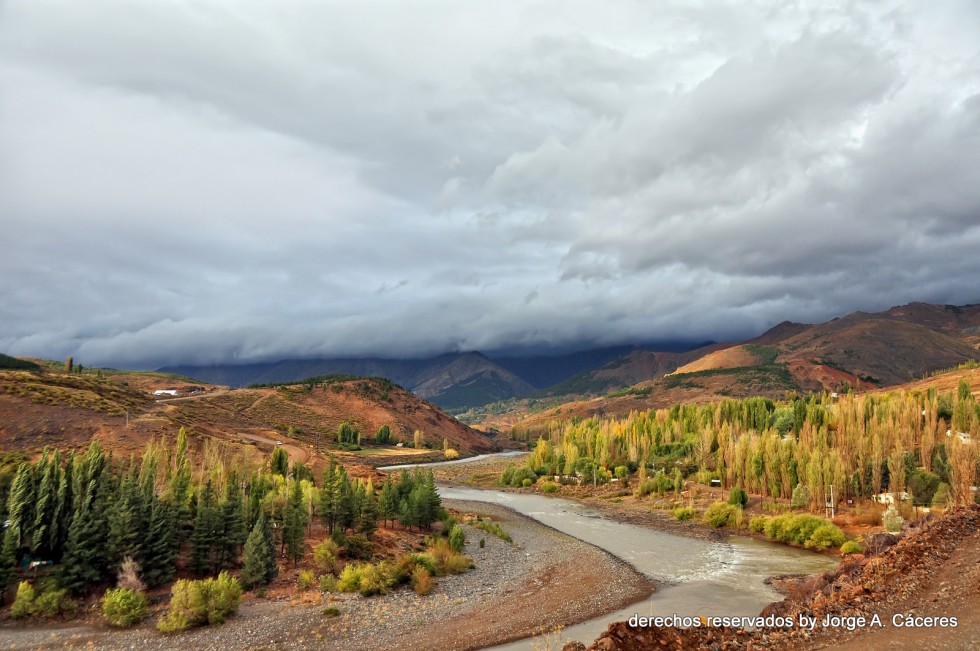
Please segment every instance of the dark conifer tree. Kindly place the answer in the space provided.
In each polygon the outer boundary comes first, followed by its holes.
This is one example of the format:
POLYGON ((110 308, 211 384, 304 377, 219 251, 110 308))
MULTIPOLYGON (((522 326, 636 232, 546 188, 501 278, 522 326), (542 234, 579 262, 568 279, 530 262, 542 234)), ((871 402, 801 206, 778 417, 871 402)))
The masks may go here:
POLYGON ((335 459, 331 454, 328 467, 325 472, 320 492, 320 501, 319 508, 324 527, 332 534, 336 524, 340 497, 341 480, 335 459))
POLYGON ((108 534, 109 556, 112 567, 117 568, 127 556, 143 565, 142 544, 145 538, 141 519, 142 507, 139 496, 135 469, 131 468, 120 484, 108 516, 109 530, 108 534))
POLYGON ((245 518, 242 498, 236 474, 233 474, 227 485, 225 497, 222 507, 222 525, 223 537, 220 542, 221 548, 221 565, 226 566, 234 563, 237 558, 246 539, 245 518))
POLYGON ((76 501, 78 506, 73 514, 59 579, 61 585, 76 594, 81 594, 105 575, 108 563, 107 526, 108 495, 110 487, 108 463, 98 441, 91 444, 76 471, 76 485, 84 488, 78 492, 76 501))
POLYGON ((243 586, 247 589, 270 582, 278 574, 278 569, 275 563, 274 549, 270 548, 271 535, 269 529, 268 523, 264 515, 260 514, 245 544, 243 560, 240 576, 243 586))
POLYGON ((213 485, 210 478, 198 496, 197 511, 191 539, 192 545, 191 568, 195 573, 204 574, 215 568, 215 552, 221 533, 221 515, 216 502, 213 485))
POLYGON ((176 548, 173 541, 175 536, 174 519, 171 508, 154 495, 151 499, 150 515, 147 526, 147 536, 145 542, 145 549, 142 578, 148 587, 152 587, 164 584, 172 579, 176 571, 175 556, 176 548))
POLYGON ((294 565, 302 558, 304 547, 303 543, 306 524, 306 509, 304 508, 301 482, 293 480, 285 508, 283 527, 283 544, 287 557, 293 561, 294 565))

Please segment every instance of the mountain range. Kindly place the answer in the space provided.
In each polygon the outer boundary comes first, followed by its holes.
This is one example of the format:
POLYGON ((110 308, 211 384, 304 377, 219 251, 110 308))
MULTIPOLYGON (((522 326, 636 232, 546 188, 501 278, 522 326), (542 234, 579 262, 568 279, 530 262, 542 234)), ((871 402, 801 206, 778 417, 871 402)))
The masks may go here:
POLYGON ((606 347, 557 356, 490 356, 477 352, 452 353, 418 360, 367 358, 291 360, 242 365, 170 366, 158 370, 234 387, 299 380, 313 376, 337 374, 384 377, 445 408, 460 409, 512 398, 535 397, 589 397, 630 389, 635 397, 664 392, 648 383, 661 379, 660 389, 695 388, 711 377, 711 395, 740 395, 746 391, 774 394, 788 390, 811 391, 859 385, 884 387, 913 379, 933 370, 949 367, 980 357, 980 305, 959 306, 912 303, 877 313, 857 312, 819 324, 781 322, 756 338, 743 342, 711 343, 695 347, 679 345, 606 347))

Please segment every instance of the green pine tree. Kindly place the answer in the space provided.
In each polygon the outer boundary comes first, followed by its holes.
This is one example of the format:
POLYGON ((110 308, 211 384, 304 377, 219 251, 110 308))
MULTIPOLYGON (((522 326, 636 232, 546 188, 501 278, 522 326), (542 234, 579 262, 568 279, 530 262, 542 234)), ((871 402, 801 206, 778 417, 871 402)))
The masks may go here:
POLYGON ((303 543, 306 524, 306 511, 303 501, 301 482, 293 480, 285 508, 283 534, 283 541, 287 557, 293 561, 294 565, 302 558, 304 547, 303 543))
POLYGON ((107 512, 110 481, 108 463, 98 441, 90 445, 76 472, 76 485, 82 487, 76 500, 78 506, 73 514, 59 579, 60 585, 76 594, 82 594, 105 575, 109 561, 107 538, 107 512))
POLYGON ((198 498, 197 512, 191 539, 192 546, 191 563, 192 571, 199 574, 204 574, 215 568, 215 552, 221 533, 221 518, 219 509, 216 502, 213 484, 209 478, 198 498))
POLYGON ((377 530, 378 510, 378 500, 373 489, 366 492, 361 509, 359 528, 360 532, 369 537, 377 530))
POLYGON ((6 593, 7 586, 11 584, 16 576, 17 558, 17 546, 18 532, 13 527, 9 527, 4 534, 2 547, 0 547, 0 603, 2 603, 6 593))
POLYGON ((270 534, 267 520, 264 515, 260 515, 255 524, 245 543, 243 561, 240 576, 242 584, 245 589, 250 589, 256 586, 269 583, 276 575, 278 571, 274 561, 274 550, 270 549, 270 534))
POLYGON ((10 489, 8 500, 8 515, 9 527, 16 530, 18 535, 17 546, 29 546, 34 520, 35 491, 34 470, 33 465, 26 463, 21 463, 10 489))
POLYGON ((335 458, 331 455, 329 459, 329 464, 327 469, 324 473, 323 481, 320 492, 320 501, 319 508, 324 527, 332 534, 336 523, 340 496, 341 480, 335 458))
POLYGON ((149 587, 159 586, 166 583, 172 579, 176 572, 175 556, 176 548, 173 541, 175 534, 175 520, 171 508, 154 495, 151 500, 151 508, 147 528, 146 547, 142 567, 143 571, 142 578, 149 587))
POLYGON ((288 456, 285 450, 282 447, 278 446, 273 450, 270 462, 270 471, 274 474, 278 474, 284 477, 287 476, 289 467, 288 460, 288 456))
POLYGON ((122 481, 108 515, 109 530, 108 534, 109 556, 113 568, 120 566, 124 558, 129 557, 142 564, 143 559, 142 550, 143 533, 141 519, 141 505, 139 499, 137 482, 135 474, 132 470, 122 481))
POLYGON ((237 477, 233 474, 226 488, 225 500, 222 504, 222 525, 223 537, 221 541, 221 566, 227 566, 235 562, 246 539, 245 519, 241 492, 238 484, 237 477))
POLYGON ((178 433, 177 448, 174 462, 175 466, 169 484, 169 502, 174 512, 176 533, 174 544, 179 548, 182 543, 187 540, 192 529, 192 522, 190 505, 191 497, 191 470, 187 455, 188 443, 185 429, 181 427, 178 433))
POLYGON ((379 514, 383 522, 386 528, 389 520, 393 521, 398 516, 398 508, 397 493, 390 477, 385 480, 380 494, 379 505, 379 514))

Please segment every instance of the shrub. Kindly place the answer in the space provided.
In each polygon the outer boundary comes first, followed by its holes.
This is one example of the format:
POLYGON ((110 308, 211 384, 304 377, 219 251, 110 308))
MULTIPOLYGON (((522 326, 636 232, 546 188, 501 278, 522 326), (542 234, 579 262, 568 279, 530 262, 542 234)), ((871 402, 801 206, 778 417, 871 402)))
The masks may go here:
POLYGON ((479 547, 482 548, 480 549, 485 548, 485 542, 486 544, 485 538, 481 537, 479 543, 479 547))
POLYGON ((534 482, 533 481, 533 480, 529 478, 526 478, 522 480, 522 486, 526 488, 532 486, 534 482))
POLYGON ((101 600, 103 613, 110 625, 118 627, 130 627, 145 619, 149 614, 148 601, 142 593, 130 588, 107 589, 101 600))
POLYGON ((904 519, 897 511, 893 505, 890 505, 884 513, 882 518, 885 530, 891 532, 896 533, 901 531, 904 524, 904 519))
POLYGON ((459 457, 459 452, 452 448, 447 448, 444 452, 445 458, 450 460, 455 459, 459 457))
MULTIPOLYGON (((799 514, 790 518, 787 527, 787 533, 789 540, 798 544, 805 544, 818 529, 828 523, 828 521, 813 515, 805 514, 799 514)), ((844 542, 842 541, 833 546, 838 546, 844 542)))
POLYGON ((750 530, 756 533, 765 533, 766 524, 770 518, 767 516, 757 516, 750 519, 749 526, 750 530))
POLYGON ((33 611, 35 596, 35 591, 33 586, 27 581, 22 581, 19 585, 14 603, 11 610, 11 616, 15 619, 20 619, 32 615, 33 611))
POLYGON ((359 591, 362 596, 367 597, 373 596, 379 594, 387 594, 391 592, 392 586, 396 583, 394 568, 390 563, 384 561, 376 565, 366 565, 361 573, 359 591))
POLYGON ((811 499, 811 495, 809 489, 803 484, 797 484, 792 493, 791 504, 792 508, 807 508, 811 499))
POLYGON ((465 533, 460 525, 456 524, 451 529, 449 533, 449 544, 451 549, 456 552, 461 552, 465 542, 465 533))
POLYGON ((473 567, 472 561, 467 557, 460 554, 457 554, 446 558, 443 564, 443 570, 445 574, 453 575, 454 574, 460 574, 473 567))
POLYGON ((728 504, 744 508, 748 503, 748 494, 742 487, 733 487, 730 492, 728 504))
POLYGON ((122 588, 127 588, 132 591, 141 593, 145 590, 145 586, 139 577, 141 569, 138 563, 131 558, 126 556, 121 564, 117 577, 117 587, 122 588))
POLYGON ((323 616, 328 617, 336 617, 340 615, 339 609, 335 607, 324 607, 321 612, 323 616))
POLYGON ((950 485, 946 483, 940 483, 932 499, 932 507, 947 508, 952 505, 953 501, 951 489, 950 485))
POLYGON ((365 560, 370 560, 373 555, 373 548, 371 543, 364 534, 356 534, 347 538, 345 548, 347 556, 352 559, 365 560))
POLYGON ((693 518, 695 514, 694 508, 689 507, 678 507, 672 510, 672 514, 675 519, 679 521, 685 521, 693 518))
POLYGON ((853 540, 849 540, 844 543, 840 548, 841 553, 845 555, 853 554, 858 553, 863 553, 863 549, 860 544, 853 540))
POLYGON ((708 524, 715 527, 720 527, 725 526, 734 515, 736 510, 736 506, 722 502, 718 502, 708 507, 704 514, 704 521, 708 524))
POLYGON ((845 543, 846 539, 844 535, 839 528, 832 524, 829 523, 819 526, 805 542, 805 547, 813 549, 826 549, 830 547, 840 547, 845 543))
POLYGON ((336 558, 339 547, 332 539, 326 539, 314 547, 313 552, 314 563, 317 569, 322 573, 334 573, 336 570, 336 558))
POLYGON ((349 563, 344 568, 340 574, 336 582, 336 589, 340 592, 357 592, 360 588, 361 577, 363 572, 363 565, 353 563, 349 563))
POLYGON ((423 567, 417 566, 413 571, 411 577, 411 583, 416 593, 420 596, 426 596, 430 594, 434 586, 430 573, 423 567))
POLYGON ((778 516, 772 517, 765 523, 764 528, 766 536, 771 540, 782 542, 789 542, 791 534, 789 527, 789 523, 793 517, 790 513, 778 516))
POLYGON ((73 612, 78 605, 67 596, 67 590, 50 587, 42 587, 39 592, 29 581, 23 581, 18 586, 17 594, 11 609, 11 616, 16 619, 32 616, 38 616, 50 618, 66 613, 73 612))
POLYGON ((161 632, 170 633, 196 626, 222 624, 229 615, 237 612, 242 591, 240 584, 226 572, 221 572, 218 577, 201 580, 178 580, 174 585, 172 591, 173 596, 167 614, 158 621, 157 627, 161 632))
POLYGON ((377 565, 367 563, 361 564, 347 564, 336 583, 337 590, 341 592, 358 592, 366 598, 378 594, 385 594, 389 593, 396 580, 395 568, 389 563, 383 562, 377 565))
POLYGON ((318 584, 319 590, 324 593, 333 592, 336 588, 336 578, 331 574, 324 574, 319 577, 318 584))
POLYGON ((547 494, 552 494, 556 493, 559 489, 559 485, 557 483, 550 481, 545 481, 540 484, 540 490, 547 494))
POLYGON ((652 479, 646 479, 639 483, 634 492, 634 496, 638 498, 644 497, 652 493, 656 490, 656 482, 652 479))
POLYGON ((512 544, 513 542, 511 537, 497 523, 480 520, 473 524, 474 527, 481 529, 498 537, 508 543, 512 544))
POLYGON ((297 582, 299 590, 309 590, 314 586, 316 579, 313 571, 309 570, 300 570, 297 582))
POLYGON ((434 576, 438 574, 438 564, 431 554, 424 553, 416 553, 408 555, 414 566, 422 567, 427 570, 430 574, 434 576))

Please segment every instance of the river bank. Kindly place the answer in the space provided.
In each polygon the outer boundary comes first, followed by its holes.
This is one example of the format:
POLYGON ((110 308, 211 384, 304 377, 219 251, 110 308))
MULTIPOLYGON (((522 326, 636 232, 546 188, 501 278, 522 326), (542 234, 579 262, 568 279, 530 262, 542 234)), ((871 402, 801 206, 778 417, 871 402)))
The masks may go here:
POLYGON ((650 596, 655 585, 626 563, 597 548, 500 506, 445 500, 445 506, 495 520, 513 537, 513 546, 482 530, 466 526, 467 542, 464 550, 477 566, 464 574, 441 578, 435 592, 424 598, 405 588, 385 597, 363 598, 357 595, 307 593, 296 599, 275 601, 250 598, 243 602, 238 614, 222 625, 165 636, 153 630, 153 620, 128 631, 92 626, 33 627, 7 626, 0 629, 0 649, 138 649, 142 651, 252 649, 339 649, 471 650, 518 639, 611 612, 650 596), (329 605, 340 610, 338 617, 325 617, 321 610, 329 605))

